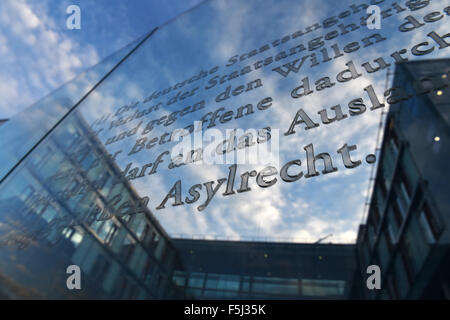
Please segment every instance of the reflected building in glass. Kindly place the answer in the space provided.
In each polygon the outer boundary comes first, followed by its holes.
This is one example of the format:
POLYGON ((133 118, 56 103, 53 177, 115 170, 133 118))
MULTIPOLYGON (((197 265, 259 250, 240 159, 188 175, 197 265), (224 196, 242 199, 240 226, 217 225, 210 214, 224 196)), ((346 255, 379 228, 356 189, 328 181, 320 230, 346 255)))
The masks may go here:
POLYGON ((450 215, 449 187, 450 175, 448 164, 450 152, 450 93, 447 80, 450 70, 450 59, 437 59, 402 63, 397 65, 392 87, 404 91, 402 101, 391 105, 386 122, 380 157, 367 222, 360 227, 357 243, 358 254, 362 277, 366 277, 366 267, 375 264, 380 266, 382 277, 381 290, 363 290, 365 298, 400 299, 450 299, 450 293, 450 215))
POLYGON ((146 199, 138 198, 136 193, 98 140, 95 134, 78 114, 74 114, 68 123, 45 141, 44 146, 22 163, 22 169, 10 180, 2 184, 0 206, 1 213, 0 236, 1 268, 0 293, 3 297, 21 299, 57 298, 132 299, 157 299, 177 296, 172 280, 175 257, 174 248, 165 232, 146 207, 146 199), (68 276, 64 271, 68 265, 78 265, 82 271, 82 290, 70 291, 62 285, 68 276))

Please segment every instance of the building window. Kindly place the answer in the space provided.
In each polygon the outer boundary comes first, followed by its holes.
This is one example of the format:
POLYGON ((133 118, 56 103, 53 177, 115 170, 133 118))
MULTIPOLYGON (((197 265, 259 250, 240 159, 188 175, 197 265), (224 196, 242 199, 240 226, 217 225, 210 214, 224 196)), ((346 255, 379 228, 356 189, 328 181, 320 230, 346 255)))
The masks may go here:
POLYGON ((135 233, 138 239, 142 241, 144 239, 146 230, 147 230, 147 226, 146 219, 141 215, 137 217, 141 218, 140 219, 135 230, 135 233))
POLYGON ((369 265, 370 255, 370 249, 366 240, 365 238, 364 240, 361 244, 361 248, 360 249, 362 261, 362 265, 369 265))
POLYGON ((378 209, 376 206, 372 208, 371 214, 370 218, 373 224, 374 228, 374 230, 378 230, 379 221, 380 221, 379 215, 378 213, 378 209))
POLYGON ((385 200, 388 194, 387 184, 385 179, 384 178, 384 174, 382 168, 379 168, 380 172, 379 176, 380 182, 378 185, 382 195, 385 200))
POLYGON ((394 229, 393 223, 389 222, 387 227, 388 229, 388 236, 390 245, 392 246, 397 243, 397 229, 394 229))
POLYGON ((302 279, 301 284, 302 295, 307 296, 317 297, 322 296, 340 296, 344 294, 346 282, 341 280, 328 280, 306 279, 302 279))
POLYGON ((62 234, 66 239, 70 239, 75 231, 73 228, 72 228, 67 227, 63 229, 62 234))
POLYGON ((381 190, 384 196, 387 196, 388 191, 390 188, 391 181, 391 177, 384 166, 385 165, 381 165, 379 171, 378 178, 377 178, 380 182, 380 184, 381 190))
POLYGON ((428 243, 432 244, 436 242, 440 234, 442 228, 435 215, 434 216, 427 204, 424 204, 419 214, 419 219, 420 225, 428 243))
POLYGON ((395 277, 390 276, 387 282, 389 295, 391 299, 397 299, 399 298, 398 287, 395 277))
POLYGON ((414 185, 418 183, 419 179, 419 174, 411 157, 409 153, 408 149, 405 149, 401 161, 402 174, 402 178, 405 182, 407 188, 410 188, 410 194, 412 194, 412 189, 414 185))
POLYGON ((368 238, 370 246, 370 248, 373 248, 374 242, 375 242, 376 234, 374 230, 374 228, 371 222, 372 221, 369 221, 368 228, 368 238))
POLYGON ((48 206, 47 204, 45 211, 44 210, 41 214, 42 218, 46 220, 47 223, 49 223, 58 215, 57 212, 53 206, 49 204, 48 206))
POLYGON ((46 164, 52 153, 52 148, 48 146, 44 147, 46 148, 40 150, 39 153, 36 153, 32 161, 34 166, 35 165, 37 169, 38 168, 42 165, 46 164))
POLYGON ((394 131, 391 131, 391 135, 389 140, 389 144, 392 150, 394 155, 398 155, 399 147, 399 143, 396 135, 394 131))
POLYGON ((165 239, 161 237, 158 242, 154 253, 155 257, 158 261, 163 262, 166 255, 166 251, 167 251, 166 247, 166 243, 165 239))
POLYGON ((29 200, 32 199, 33 194, 35 193, 35 189, 31 186, 26 186, 22 192, 21 192, 20 196, 26 204, 32 201, 29 200))
POLYGON ((393 212, 396 223, 399 228, 402 225, 403 219, 404 216, 399 207, 397 202, 394 202, 393 205, 393 212))
MULTIPOLYGON (((254 277, 252 284, 252 293, 259 293, 271 295, 299 295, 299 283, 298 279, 283 278, 279 278, 273 277, 274 278, 266 277, 254 277)), ((306 281, 305 290, 312 288, 308 286, 308 280, 304 280, 306 281)), ((313 279, 309 281, 314 281, 313 279)))
POLYGON ((410 202, 410 196, 407 191, 404 183, 400 182, 396 187, 395 194, 397 208, 402 217, 402 219, 406 217, 408 210, 410 202))
POLYGON ((399 252, 401 260, 403 263, 404 271, 407 277, 408 281, 410 285, 413 283, 414 277, 414 272, 412 264, 410 260, 407 252, 405 246, 403 246, 400 248, 400 252, 399 252))
POLYGON ((416 214, 411 219, 411 220, 406 229, 402 241, 401 248, 402 254, 407 261, 405 262, 410 270, 411 280, 419 273, 423 266, 427 258, 430 251, 430 246, 426 243, 425 238, 423 234, 420 229, 419 223, 416 214))
POLYGON ((380 237, 380 241, 378 243, 378 255, 381 262, 381 268, 384 269, 387 265, 388 262, 390 258, 390 254, 388 242, 386 241, 386 237, 385 233, 382 233, 380 237))
POLYGON ((146 222, 144 230, 141 236, 141 240, 145 246, 150 247, 150 245, 152 242, 154 234, 151 227, 146 222))
POLYGON ((406 196, 409 198, 413 197, 412 196, 413 190, 413 185, 411 181, 409 179, 404 171, 402 170, 400 173, 401 184, 401 188, 405 190, 402 191, 405 192, 406 196))
POLYGON ((117 226, 113 223, 112 225, 107 232, 107 234, 104 241, 107 244, 111 244, 113 239, 117 232, 117 226))
POLYGON ((240 285, 240 291, 243 292, 247 293, 251 291, 250 290, 251 278, 249 276, 246 276, 242 277, 240 285))
POLYGON ((371 216, 376 230, 378 228, 381 218, 380 211, 380 207, 378 203, 374 203, 376 204, 372 205, 371 212, 371 216))
POLYGON ((190 273, 188 281, 188 287, 193 288, 203 288, 203 286, 205 278, 205 274, 203 273, 191 272, 193 273, 190 273))
POLYGON ((88 171, 95 162, 97 159, 96 155, 92 152, 90 152, 86 154, 80 162, 80 166, 86 171, 88 171))
POLYGON ((399 228, 401 224, 401 217, 400 213, 396 213, 394 209, 395 205, 390 205, 387 210, 387 225, 388 233, 390 240, 391 244, 396 244, 397 242, 399 228))
POLYGON ((104 171, 106 172, 101 173, 99 177, 93 184, 101 191, 104 196, 107 196, 109 192, 109 188, 110 188, 112 184, 112 180, 111 175, 108 171, 104 171), (100 189, 103 189, 104 187, 104 190, 100 190, 100 189))
POLYGON ((146 261, 143 269, 142 270, 142 277, 147 281, 144 283, 149 284, 149 281, 148 281, 151 277, 154 265, 152 259, 149 258, 151 257, 147 257, 145 261, 146 261))
POLYGON ((174 282, 176 286, 182 287, 184 288, 186 284, 186 273, 184 272, 179 271, 175 271, 173 278, 173 282, 174 282))
POLYGON ((402 180, 400 183, 399 191, 406 203, 409 203, 411 196, 410 192, 408 192, 408 190, 404 182, 402 180))
POLYGON ((389 253, 392 253, 393 247, 393 243, 390 236, 389 231, 389 229, 386 233, 386 231, 383 233, 387 246, 389 253))
POLYGON ((395 269, 395 274, 394 278, 397 285, 398 295, 399 298, 402 299, 406 298, 407 293, 409 289, 410 284, 409 279, 404 262, 400 255, 398 254, 397 253, 394 265, 395 269))
POLYGON ((130 258, 134 251, 136 246, 136 244, 134 240, 131 236, 127 235, 124 240, 124 241, 120 250, 120 254, 125 262, 130 258))
POLYGON ((102 254, 98 255, 93 267, 90 273, 94 280, 95 281, 99 283, 102 282, 106 275, 110 266, 110 263, 102 254))
POLYGON ((397 156, 396 152, 391 148, 389 143, 388 142, 384 149, 382 156, 381 165, 382 169, 381 174, 384 183, 387 190, 391 187, 390 186, 392 179, 396 162, 397 156))
POLYGON ((128 281, 126 277, 121 275, 117 278, 113 292, 116 292, 118 298, 124 298, 125 294, 126 294, 126 290, 128 286, 128 281))
POLYGON ((77 230, 75 230, 75 232, 71 235, 70 240, 74 246, 74 247, 78 247, 78 246, 83 240, 84 235, 77 230))

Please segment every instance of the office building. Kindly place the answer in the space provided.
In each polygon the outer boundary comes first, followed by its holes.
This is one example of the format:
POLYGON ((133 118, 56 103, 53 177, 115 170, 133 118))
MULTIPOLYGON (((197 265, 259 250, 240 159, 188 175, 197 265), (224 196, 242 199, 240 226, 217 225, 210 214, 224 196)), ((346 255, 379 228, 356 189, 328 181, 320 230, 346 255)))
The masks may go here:
POLYGON ((368 265, 375 264, 380 266, 382 277, 382 290, 365 290, 365 298, 400 299, 449 299, 450 233, 450 202, 448 198, 450 173, 447 167, 448 157, 450 153, 450 131, 449 120, 450 94, 447 81, 450 69, 450 59, 437 59, 439 60, 406 62, 396 66, 393 87, 405 89, 410 98, 392 105, 387 118, 377 173, 367 221, 359 230, 357 245, 361 273, 364 275, 368 265))

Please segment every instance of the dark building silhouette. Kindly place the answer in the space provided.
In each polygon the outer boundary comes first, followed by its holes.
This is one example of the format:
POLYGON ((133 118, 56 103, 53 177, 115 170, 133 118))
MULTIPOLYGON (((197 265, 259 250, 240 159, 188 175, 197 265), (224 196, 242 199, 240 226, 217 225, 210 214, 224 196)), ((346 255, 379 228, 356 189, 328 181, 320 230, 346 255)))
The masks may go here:
POLYGON ((368 216, 365 224, 360 227, 357 242, 361 281, 367 277, 366 271, 367 265, 380 265, 382 278, 381 290, 368 290, 363 287, 361 294, 367 299, 450 299, 450 231, 450 192, 448 162, 450 151, 450 92, 448 86, 450 67, 450 59, 416 61, 398 64, 395 71, 393 86, 403 97, 400 102, 391 105, 387 118, 377 172, 368 216))
POLYGON ((346 299, 350 296, 353 278, 356 267, 355 246, 343 244, 311 244, 235 241, 173 239, 173 243, 180 258, 180 269, 175 270, 174 279, 175 284, 184 290, 184 298, 217 299, 346 299))
POLYGON ((64 126, 58 128, 33 155, 24 162, 18 174, 1 185, 0 216, 1 230, 0 247, 9 249, 3 251, 0 278, 0 296, 17 299, 60 298, 158 299, 177 296, 176 287, 172 285, 172 276, 175 259, 175 252, 168 236, 136 193, 85 121, 76 112, 64 126), (83 290, 69 291, 64 284, 68 275, 63 272, 68 265, 78 265, 83 273, 83 290), (7 255, 8 251, 14 253, 14 259, 7 255))

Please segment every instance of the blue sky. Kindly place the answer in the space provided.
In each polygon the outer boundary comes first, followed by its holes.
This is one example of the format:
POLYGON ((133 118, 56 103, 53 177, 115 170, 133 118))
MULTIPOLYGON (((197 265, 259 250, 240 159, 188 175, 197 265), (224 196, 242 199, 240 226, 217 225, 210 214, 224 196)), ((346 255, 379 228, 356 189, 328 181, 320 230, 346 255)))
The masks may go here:
POLYGON ((202 0, 171 0, 167 1, 151 0, 136 0, 130 1, 108 0, 3 0, 0 3, 0 97, 0 118, 8 118, 40 99, 87 68, 96 64, 103 59, 152 29, 165 23, 176 16, 198 4, 202 0), (78 5, 81 10, 81 30, 67 30, 66 25, 66 7, 72 4, 78 5))

